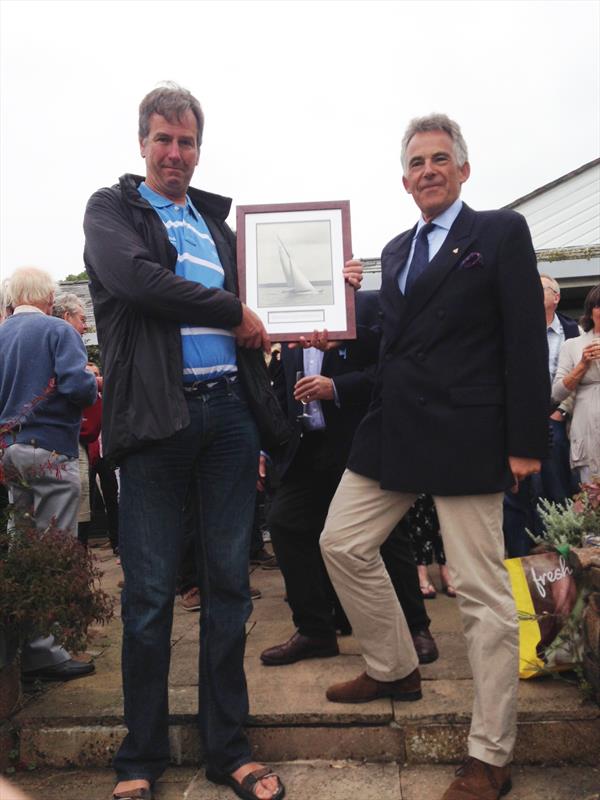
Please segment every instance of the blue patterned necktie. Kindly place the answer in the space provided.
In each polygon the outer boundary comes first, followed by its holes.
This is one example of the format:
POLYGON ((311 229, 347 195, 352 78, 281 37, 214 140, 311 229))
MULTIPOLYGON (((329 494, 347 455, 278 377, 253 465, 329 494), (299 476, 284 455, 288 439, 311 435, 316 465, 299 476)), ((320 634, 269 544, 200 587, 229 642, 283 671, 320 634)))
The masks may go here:
POLYGON ((419 232, 416 239, 415 246, 406 281, 404 294, 408 295, 415 281, 427 267, 429 263, 429 245, 427 237, 430 232, 435 228, 435 223, 429 222, 422 227, 419 232))

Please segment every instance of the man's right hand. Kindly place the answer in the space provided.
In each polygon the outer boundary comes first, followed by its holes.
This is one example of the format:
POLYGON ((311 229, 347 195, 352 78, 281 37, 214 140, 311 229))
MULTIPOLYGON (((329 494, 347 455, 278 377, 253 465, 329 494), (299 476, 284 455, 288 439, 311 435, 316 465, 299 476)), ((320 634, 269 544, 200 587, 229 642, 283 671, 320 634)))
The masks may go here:
POLYGON ((514 482, 513 486, 510 490, 514 493, 518 492, 520 482, 530 475, 539 473, 541 470, 541 460, 532 458, 509 456, 509 465, 513 476, 514 482))
POLYGON ((262 348, 266 354, 271 352, 271 344, 269 336, 261 320, 255 312, 251 310, 248 306, 242 303, 242 307, 243 313, 241 323, 232 329, 236 339, 237 344, 242 347, 254 349, 262 348))

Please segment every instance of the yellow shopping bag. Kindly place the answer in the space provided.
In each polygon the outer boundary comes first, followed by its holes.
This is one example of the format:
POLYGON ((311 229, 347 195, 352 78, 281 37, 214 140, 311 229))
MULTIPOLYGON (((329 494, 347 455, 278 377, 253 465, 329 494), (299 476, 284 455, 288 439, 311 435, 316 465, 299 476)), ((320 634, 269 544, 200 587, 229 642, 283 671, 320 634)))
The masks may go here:
POLYGON ((563 555, 553 551, 518 558, 506 559, 505 564, 509 573, 519 618, 520 645, 519 650, 519 677, 530 678, 545 673, 572 669, 576 660, 577 643, 567 636, 563 642, 560 635, 577 602, 577 590, 572 571, 563 555))

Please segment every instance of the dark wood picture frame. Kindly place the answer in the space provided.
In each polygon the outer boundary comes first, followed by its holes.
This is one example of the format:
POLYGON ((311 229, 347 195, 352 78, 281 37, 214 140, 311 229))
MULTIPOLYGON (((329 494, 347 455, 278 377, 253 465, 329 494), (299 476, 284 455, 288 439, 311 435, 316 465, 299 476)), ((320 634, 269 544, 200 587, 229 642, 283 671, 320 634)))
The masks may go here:
POLYGON ((301 336, 309 337, 315 329, 321 331, 326 328, 330 339, 347 340, 356 338, 354 291, 343 279, 342 268, 352 256, 349 201, 314 202, 237 206, 236 213, 238 279, 241 299, 260 316, 273 341, 296 341, 301 336))

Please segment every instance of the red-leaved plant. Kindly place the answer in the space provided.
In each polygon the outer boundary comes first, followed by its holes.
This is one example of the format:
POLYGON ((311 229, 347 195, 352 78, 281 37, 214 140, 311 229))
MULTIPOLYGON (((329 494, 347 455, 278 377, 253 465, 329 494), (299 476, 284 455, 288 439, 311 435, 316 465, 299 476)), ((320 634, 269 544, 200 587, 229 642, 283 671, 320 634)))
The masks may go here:
MULTIPOLYGON (((93 623, 104 624, 112 618, 114 601, 100 587, 101 572, 95 563, 92 555, 76 538, 61 531, 53 523, 46 531, 36 530, 31 513, 18 513, 9 505, 4 519, 0 519, 0 630, 10 642, 21 643, 36 636, 52 634, 58 642, 73 651, 83 650, 86 642, 88 626, 93 623)), ((5 474, 2 464, 2 453, 9 444, 11 434, 37 405, 55 391, 55 381, 51 380, 44 393, 27 405, 17 419, 0 424, 0 483, 16 478, 5 474)), ((56 469, 56 463, 49 462, 40 469, 56 469)), ((39 467, 29 478, 38 477, 39 467)))
POLYGON ((581 484, 581 492, 574 496, 573 510, 583 518, 583 528, 585 533, 595 535, 600 535, 600 476, 593 476, 589 482, 581 484))

